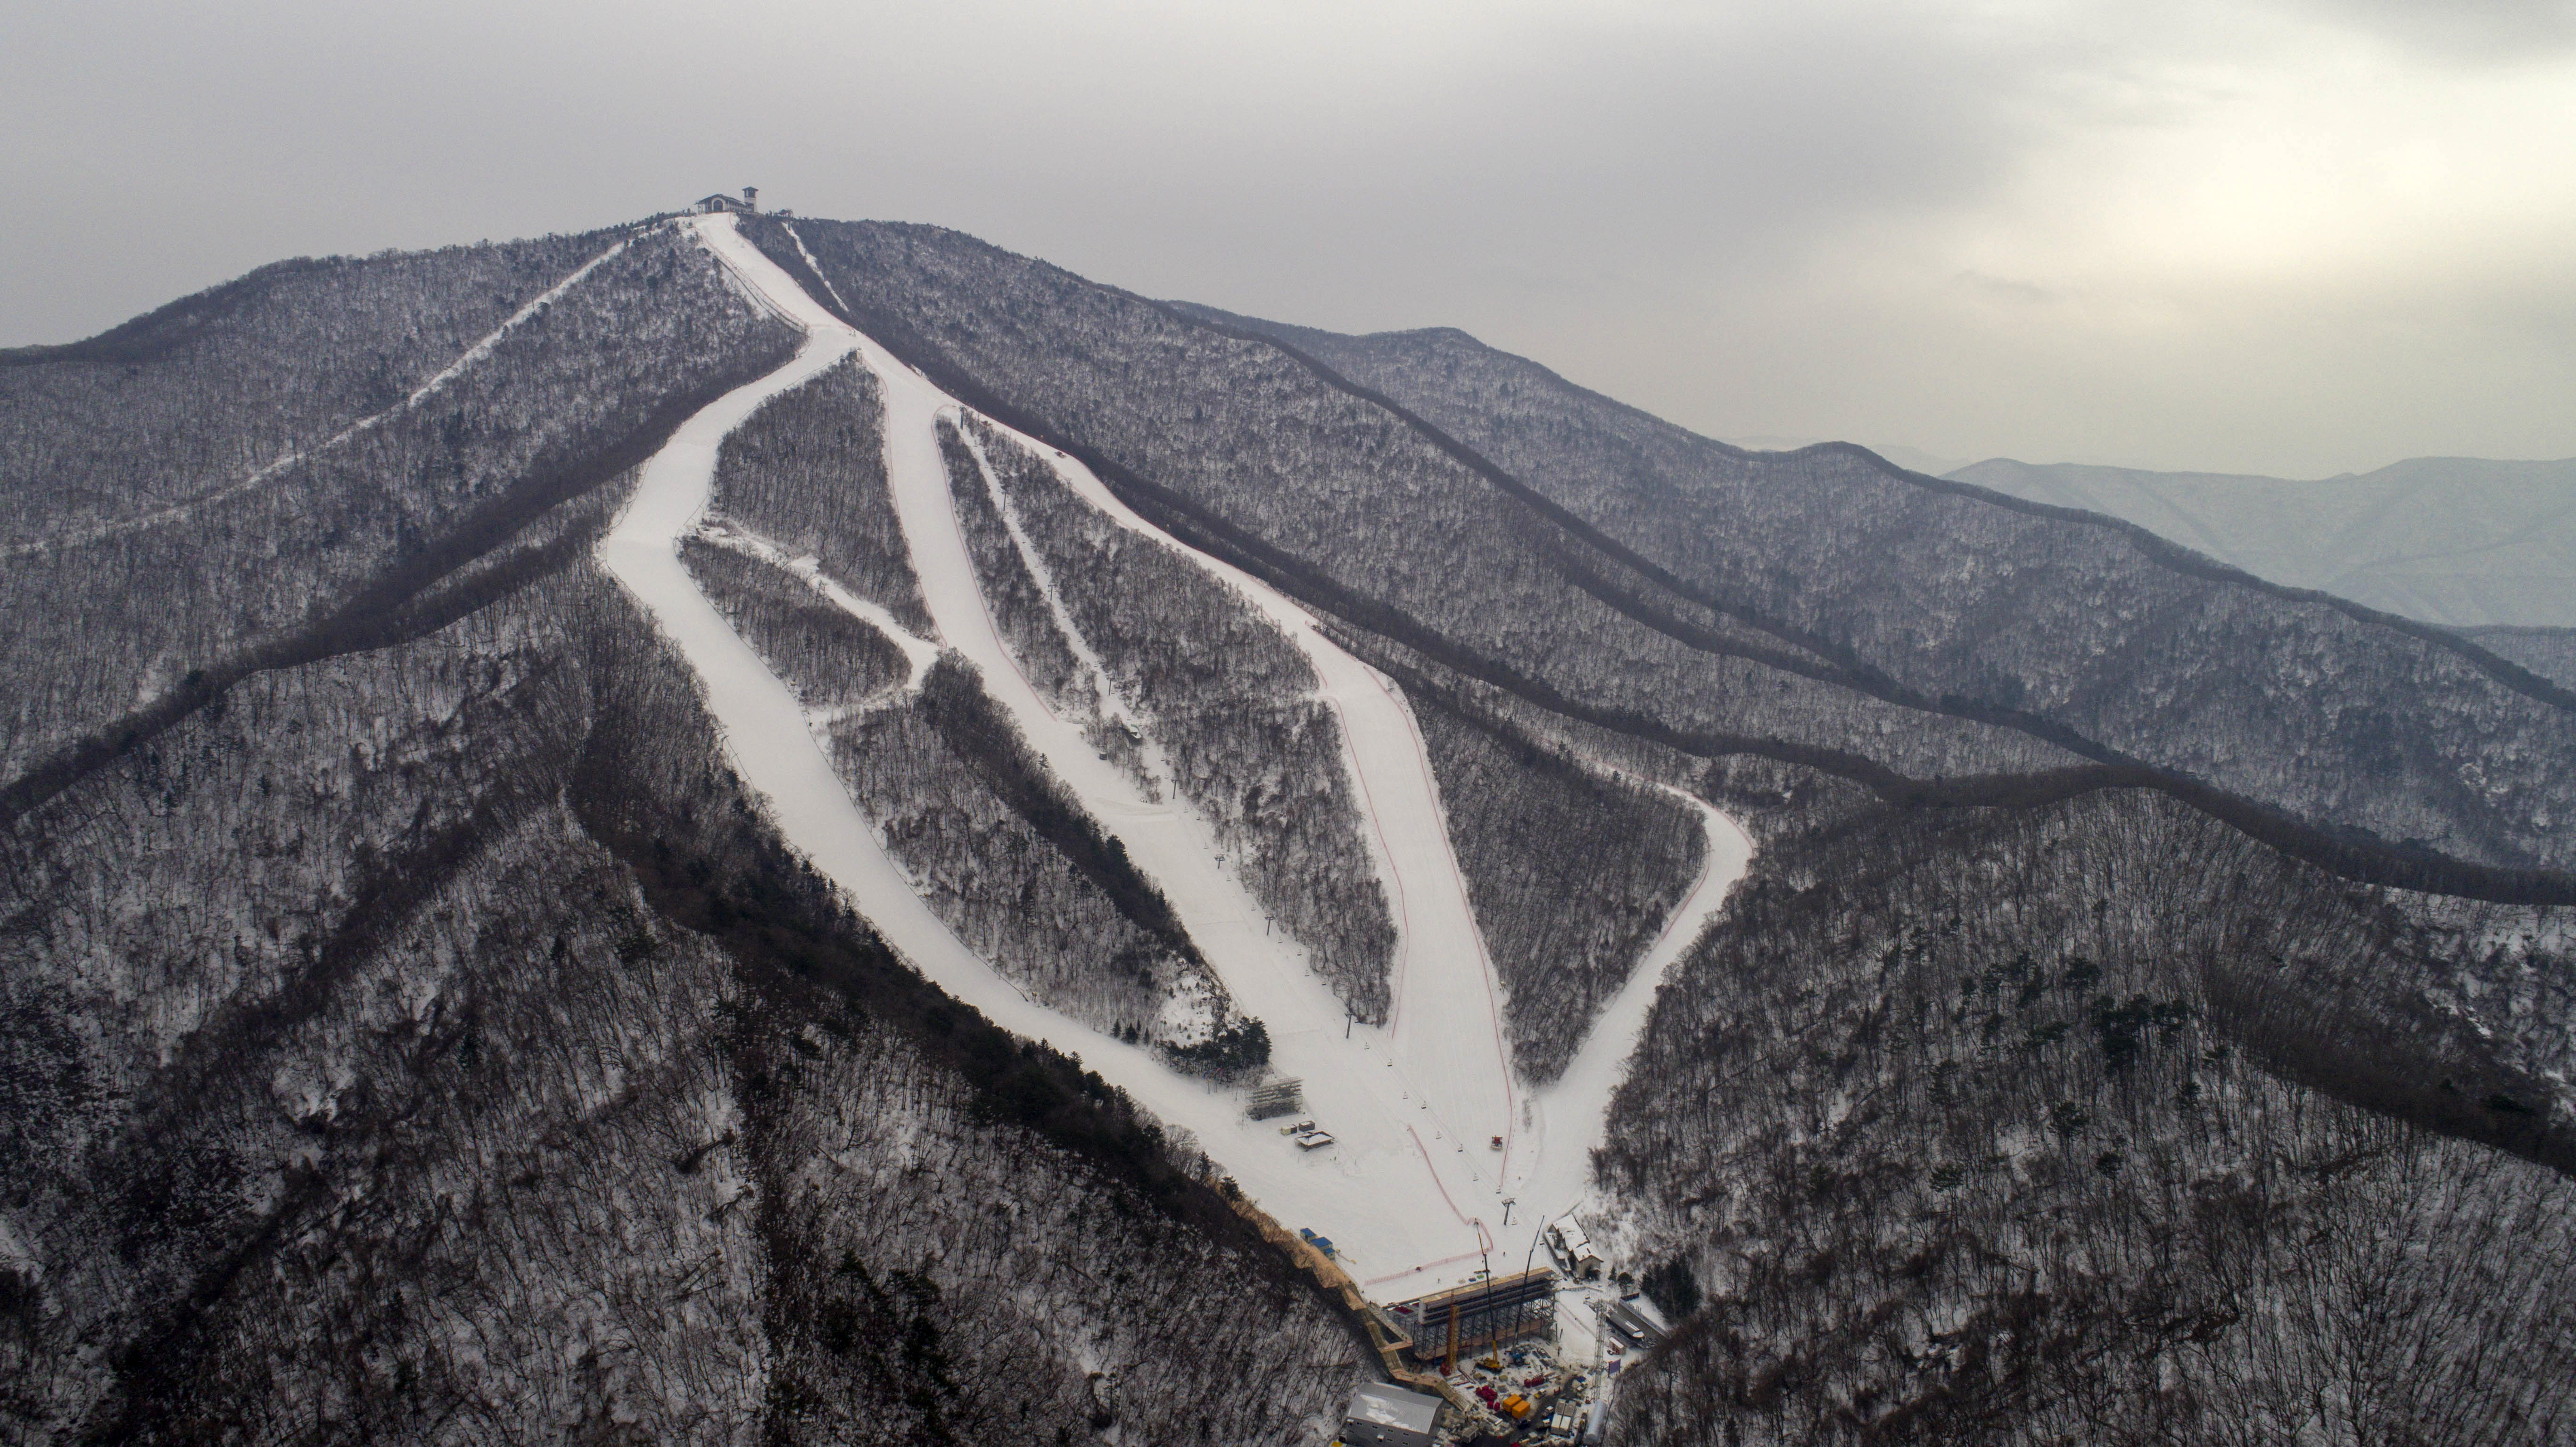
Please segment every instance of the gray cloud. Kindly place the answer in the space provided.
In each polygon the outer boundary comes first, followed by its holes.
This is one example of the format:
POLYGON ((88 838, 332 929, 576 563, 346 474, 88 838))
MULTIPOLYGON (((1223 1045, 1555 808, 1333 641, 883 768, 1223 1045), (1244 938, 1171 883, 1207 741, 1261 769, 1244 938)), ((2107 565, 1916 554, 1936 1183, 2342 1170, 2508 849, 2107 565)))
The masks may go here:
POLYGON ((2485 63, 2519 63, 2576 47, 2576 0, 2306 0, 2310 9, 2319 16, 2376 33, 2428 55, 2485 63))
MULTIPOLYGON (((938 221, 1131 288, 1352 330, 1455 323, 1690 425, 1721 434, 1861 435, 1969 456, 2001 452, 2143 464, 2327 472, 2412 452, 2576 453, 2566 412, 2569 243, 2547 214, 2461 222, 2449 240, 2360 244, 2390 220, 2332 202, 2255 226, 2194 188, 2267 145, 2308 166, 2289 130, 2335 131, 2299 78, 2310 51, 2363 43, 2393 116, 2468 67, 2548 80, 2569 52, 2568 6, 2486 2, 2434 12, 2373 0, 2093 3, 1454 4, 1303 0, 1055 6, 984 0, 942 6, 453 1, 434 9, 247 0, 221 10, 107 0, 15 19, 0 78, 10 192, 48 198, 0 267, 0 343, 66 339, 282 255, 420 245, 602 224, 749 181, 804 213, 938 221)), ((2479 142, 2530 149, 2532 137, 2429 131, 2435 185, 2479 142)), ((2259 172, 2245 206, 2272 204, 2259 172)))

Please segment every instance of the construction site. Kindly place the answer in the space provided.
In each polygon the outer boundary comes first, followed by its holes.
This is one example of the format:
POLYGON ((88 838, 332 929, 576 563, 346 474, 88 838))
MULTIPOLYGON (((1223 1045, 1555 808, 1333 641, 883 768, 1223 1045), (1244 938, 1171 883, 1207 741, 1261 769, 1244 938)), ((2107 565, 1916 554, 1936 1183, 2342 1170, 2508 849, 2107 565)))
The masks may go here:
MULTIPOLYGON (((1570 1212, 1536 1227, 1521 1271, 1503 1274, 1461 1264, 1465 1277, 1414 1268, 1362 1281, 1352 1255, 1312 1227, 1287 1230, 1247 1199, 1236 1207, 1344 1305, 1364 1328, 1390 1381, 1366 1385, 1354 1392, 1335 1440, 1336 1447, 1449 1447, 1453 1444, 1571 1444, 1599 1440, 1600 1420, 1612 1382, 1626 1361, 1661 1344, 1666 1331, 1655 1311, 1606 1266, 1586 1231, 1570 1212), (1419 1294, 1381 1301, 1369 1288, 1412 1283, 1419 1294)), ((1270 1124, 1299 1156, 1329 1150, 1336 1138, 1310 1116, 1301 1080, 1273 1076, 1251 1091, 1246 1116, 1270 1124)), ((1484 1221, 1475 1220, 1478 1239, 1490 1241, 1484 1221)))
POLYGON ((1404 1302, 1364 1308, 1394 1385, 1370 1384, 1355 1393, 1336 1441, 1340 1447, 1447 1447, 1451 1444, 1571 1444, 1600 1441, 1600 1421, 1611 1384, 1628 1352, 1660 1340, 1660 1334, 1631 1309, 1628 1317, 1647 1329, 1637 1337, 1560 1317, 1601 1303, 1559 1299, 1572 1285, 1545 1267, 1404 1302))
POLYGON ((1331 1240, 1306 1227, 1291 1233, 1249 1201, 1237 1200, 1236 1209, 1356 1316, 1390 1381, 1366 1384, 1353 1394, 1334 1447, 1444 1447, 1501 1443, 1549 1447, 1599 1441, 1602 1411, 1622 1365, 1661 1343, 1666 1329, 1651 1306, 1599 1272, 1599 1260, 1574 1222, 1553 1223, 1540 1237, 1560 1265, 1537 1265, 1499 1278, 1480 1271, 1473 1280, 1407 1300, 1378 1303, 1346 1271, 1331 1240))

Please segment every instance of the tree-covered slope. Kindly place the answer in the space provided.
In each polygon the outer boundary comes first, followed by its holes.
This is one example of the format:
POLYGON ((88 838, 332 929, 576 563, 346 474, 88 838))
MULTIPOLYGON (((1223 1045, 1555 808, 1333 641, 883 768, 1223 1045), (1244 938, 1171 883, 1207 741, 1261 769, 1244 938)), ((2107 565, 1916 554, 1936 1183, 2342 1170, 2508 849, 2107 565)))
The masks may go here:
POLYGON ((560 263, 543 286, 581 278, 514 322, 484 295, 470 255, 441 268, 389 258, 294 273, 295 283, 253 288, 165 352, 118 363, 45 353, 0 374, 0 435, 48 436, 77 414, 78 447, 14 442, 0 457, 0 491, 26 519, 0 570, 0 602, 13 626, 0 635, 0 774, 14 780, 82 747, 159 725, 162 707, 309 646, 314 634, 357 623, 485 552, 547 506, 596 487, 646 454, 688 410, 787 357, 794 333, 729 290, 710 256, 666 228, 647 228, 484 268, 520 278, 504 301, 540 284, 529 271, 560 263), (288 409, 294 450, 264 435, 227 436, 274 394, 315 396, 288 409), (388 330, 415 325, 385 386, 369 390, 388 330), (385 317, 370 309, 377 292, 458 294, 385 317), (208 395, 234 402, 202 421, 192 409, 208 395), (333 345, 344 314, 369 325, 333 345), (116 400, 121 388, 190 401, 116 400), (202 464, 164 454, 211 448, 202 464), (171 484, 174 466, 196 480, 171 484))
MULTIPOLYGON (((727 286, 693 242, 644 231, 411 406, 184 515, 106 470, 92 480, 141 508, 109 531, 3 557, 24 754, 122 711, 126 722, 11 778, 0 860, 0 1436, 29 1441, 1014 1440, 1238 1440, 1317 1434, 1366 1357, 1342 1310, 1295 1277, 1212 1186, 1196 1152, 1071 1059, 998 1030, 912 973, 780 842, 734 777, 689 676, 586 552, 624 496, 620 476, 707 395, 784 357, 794 337, 727 286), (204 649, 188 678, 133 669, 175 639, 204 649), (115 597, 155 557, 171 570, 115 597)), ((721 548, 703 556, 713 590, 825 706, 880 697, 909 673, 899 652, 811 610, 770 563, 721 548)), ((202 366, 293 371, 258 348, 329 330, 333 293, 253 288, 202 320, 202 366), (223 351, 279 294, 309 311, 223 351)), ((736 500, 784 507, 852 453, 849 436, 801 427, 744 463, 770 470, 736 500)), ((104 365, 86 352, 33 359, 12 375, 104 365)), ((817 537, 847 537, 850 518, 816 508, 817 537)), ((406 258, 371 265, 426 286, 406 258)), ((315 348, 316 385, 342 354, 315 348)))
POLYGON ((1024 1049, 909 975, 772 840, 720 761, 690 686, 622 598, 586 562, 409 643, 262 674, 15 822, 2 857, 6 1009, 0 1015, 10 1316, 0 1329, 13 1437, 191 1442, 232 1430, 271 1440, 505 1441, 616 1430, 686 1440, 993 1441, 1034 1423, 1171 1438, 1208 1429, 1250 1435, 1319 1414, 1352 1372, 1353 1338, 1168 1151, 1155 1128, 1061 1057, 1024 1049), (1263 1342, 1263 1393, 1242 1395, 1249 1341, 1210 1358, 1171 1344, 1221 1319, 1263 1342), (1093 1269, 1105 1242, 1129 1263, 1122 1281, 1093 1269))
MULTIPOLYGON (((1669 1306, 1696 1312, 1664 1352, 1621 1379, 1619 1440, 1658 1442, 2553 1442, 2575 1429, 2576 1296, 2563 1270, 2576 1221, 2561 1004, 2537 1030, 2521 979, 2565 980, 2565 943, 2532 956, 2473 948, 2415 916, 2433 902, 2342 886, 2154 795, 2103 795, 2049 809, 1906 817, 1874 807, 1770 845, 1732 912, 1667 988, 1614 1115, 1603 1173, 1634 1211, 1622 1224, 1669 1306)), ((2467 933, 2500 943, 2513 933, 2492 919, 2467 933)))
MULTIPOLYGON (((1270 576, 1297 596, 1381 631, 1436 648, 1523 689, 1679 732, 1756 743, 1788 739, 1847 752, 1882 769, 1923 778, 2040 770, 2078 762, 2060 748, 2024 733, 1875 697, 1849 685, 1833 662, 1680 598, 1645 596, 1638 578, 1570 543, 1563 531, 1386 407, 1349 393, 1270 343, 1229 335, 1162 307, 936 228, 798 221, 796 234, 824 267, 813 293, 846 299, 854 319, 976 407, 1076 451, 1151 517, 1270 576)), ((813 275, 789 234, 774 222, 749 232, 792 275, 813 275)))
POLYGON ((2576 858, 2567 772, 2554 764, 2576 746, 2576 696, 2448 633, 2260 583, 2111 520, 2022 505, 1899 471, 1858 449, 1830 445, 1788 454, 1744 453, 1575 387, 1543 368, 1447 330, 1351 337, 1250 323, 1455 438, 1692 597, 1836 659, 1873 684, 1963 715, 2005 719, 2095 757, 2137 760, 2331 829, 2492 864, 2565 870, 2576 858))

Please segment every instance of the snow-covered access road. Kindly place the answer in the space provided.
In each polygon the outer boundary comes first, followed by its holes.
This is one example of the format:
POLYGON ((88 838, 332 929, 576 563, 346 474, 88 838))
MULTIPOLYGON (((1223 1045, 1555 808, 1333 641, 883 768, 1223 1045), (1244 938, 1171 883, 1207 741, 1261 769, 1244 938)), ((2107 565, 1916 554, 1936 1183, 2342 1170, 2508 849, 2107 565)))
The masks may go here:
POLYGON ((1306 653, 1343 725, 1357 790, 1402 937, 1388 1027, 1351 1026, 1300 950, 1266 929, 1260 907, 1219 863, 1209 830, 1173 790, 1150 800, 1130 776, 1098 757, 1075 720, 1059 718, 1023 675, 993 627, 949 498, 933 427, 959 404, 816 303, 720 216, 690 223, 749 291, 807 329, 808 344, 786 368, 728 395, 688 421, 647 465, 634 502, 602 545, 602 557, 651 610, 707 684, 711 704, 741 776, 766 797, 784 835, 848 892, 859 909, 920 970, 1007 1028, 1081 1053, 1086 1063, 1167 1120, 1196 1134, 1205 1150, 1275 1217, 1334 1238, 1354 1275, 1390 1300, 1453 1283, 1483 1265, 1483 1248, 1509 1254, 1525 1221, 1542 1221, 1580 1200, 1601 1114, 1665 967, 1679 955, 1742 871, 1743 836, 1711 811, 1708 869, 1562 1082, 1526 1102, 1516 1100, 1500 1027, 1501 1003, 1450 847, 1431 769, 1408 709, 1387 681, 1324 637, 1307 613, 1260 582, 1177 545, 1130 512, 1086 468, 1057 458, 1058 473, 1085 498, 1124 525, 1219 575, 1259 607, 1306 653), (1100 823, 1165 893, 1243 1011, 1265 1020, 1273 1039, 1275 1068, 1304 1080, 1310 1113, 1338 1144, 1311 1154, 1243 1116, 1235 1095, 1169 1071, 1150 1051, 1121 1044, 1025 998, 963 946, 916 895, 873 829, 850 802, 787 688, 737 638, 678 563, 676 540, 695 523, 711 487, 717 444, 763 403, 855 351, 884 384, 888 478, 926 602, 942 638, 982 669, 986 686, 1100 823), (1518 1195, 1510 1243, 1501 1227, 1500 1198, 1518 1195), (1512 1144, 1497 1154, 1485 1144, 1500 1134, 1512 1144))

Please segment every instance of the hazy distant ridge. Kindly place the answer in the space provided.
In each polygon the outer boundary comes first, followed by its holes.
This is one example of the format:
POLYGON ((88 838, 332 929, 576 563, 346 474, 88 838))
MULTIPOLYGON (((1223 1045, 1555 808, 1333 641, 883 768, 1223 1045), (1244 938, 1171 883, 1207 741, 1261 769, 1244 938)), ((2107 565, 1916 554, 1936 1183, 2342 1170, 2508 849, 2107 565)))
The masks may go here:
POLYGON ((2451 458, 2411 459, 2368 473, 2307 482, 2257 476, 2155 472, 2079 464, 2036 465, 1998 458, 1960 468, 1946 475, 2028 500, 2096 511, 2133 522, 2276 583, 2321 590, 2400 615, 2449 626, 2576 626, 2576 459, 2530 462, 2451 458))

